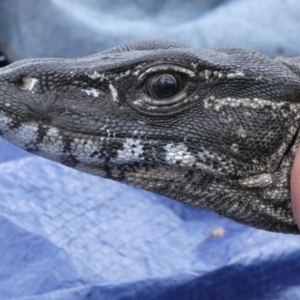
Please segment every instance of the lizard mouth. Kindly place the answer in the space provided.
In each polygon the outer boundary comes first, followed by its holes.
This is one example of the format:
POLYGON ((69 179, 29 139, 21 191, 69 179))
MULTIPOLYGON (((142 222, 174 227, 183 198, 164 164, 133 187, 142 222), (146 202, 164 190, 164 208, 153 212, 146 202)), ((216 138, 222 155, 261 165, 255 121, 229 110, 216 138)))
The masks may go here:
POLYGON ((142 165, 155 166, 153 165, 169 168, 186 170, 186 174, 200 168, 204 173, 211 174, 215 173, 215 169, 201 162, 206 160, 211 155, 208 151, 203 151, 199 154, 191 153, 184 143, 175 143, 170 140, 158 141, 154 139, 147 139, 136 136, 128 137, 115 137, 113 133, 108 136, 101 136, 94 134, 90 134, 83 132, 76 132, 60 127, 33 121, 21 122, 17 125, 15 119, 10 117, 2 112, 0 115, 0 134, 6 139, 27 151, 38 155, 90 173, 92 169, 103 166, 142 165))

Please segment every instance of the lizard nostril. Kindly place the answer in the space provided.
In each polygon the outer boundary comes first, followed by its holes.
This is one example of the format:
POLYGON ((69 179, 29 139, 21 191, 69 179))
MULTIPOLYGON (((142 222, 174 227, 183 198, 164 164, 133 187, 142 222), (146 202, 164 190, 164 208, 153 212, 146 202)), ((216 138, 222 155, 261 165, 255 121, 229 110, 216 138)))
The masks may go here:
POLYGON ((26 75, 21 77, 20 77, 17 82, 17 84, 20 90, 32 90, 35 84, 35 83, 39 80, 28 75, 26 75))

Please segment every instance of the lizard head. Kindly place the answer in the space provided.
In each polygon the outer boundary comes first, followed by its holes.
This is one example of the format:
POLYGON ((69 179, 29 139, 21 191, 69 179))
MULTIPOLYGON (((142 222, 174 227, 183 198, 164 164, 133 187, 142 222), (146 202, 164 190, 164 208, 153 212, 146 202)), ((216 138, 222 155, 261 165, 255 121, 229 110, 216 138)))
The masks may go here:
POLYGON ((292 215, 289 188, 289 177, 294 155, 299 141, 299 120, 300 78, 289 66, 253 51, 231 48, 203 50, 195 50, 168 41, 147 41, 128 44, 94 55, 79 59, 35 59, 16 62, 0 70, 0 132, 3 137, 31 152, 86 172, 118 181, 158 193, 191 205, 212 210, 241 222, 271 231, 299 233, 292 215))

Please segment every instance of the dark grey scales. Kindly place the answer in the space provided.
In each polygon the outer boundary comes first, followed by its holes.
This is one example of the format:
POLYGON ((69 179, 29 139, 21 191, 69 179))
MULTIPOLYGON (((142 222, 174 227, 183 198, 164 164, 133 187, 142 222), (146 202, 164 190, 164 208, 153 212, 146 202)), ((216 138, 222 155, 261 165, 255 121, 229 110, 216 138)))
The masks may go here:
POLYGON ((254 51, 232 48, 196 50, 169 41, 144 41, 128 44, 94 55, 78 59, 33 59, 16 62, 0 70, 0 133, 4 138, 29 151, 82 171, 152 191, 194 206, 215 211, 240 222, 268 230, 289 233, 299 233, 292 214, 289 187, 290 173, 296 149, 300 141, 300 58, 274 60, 254 51))

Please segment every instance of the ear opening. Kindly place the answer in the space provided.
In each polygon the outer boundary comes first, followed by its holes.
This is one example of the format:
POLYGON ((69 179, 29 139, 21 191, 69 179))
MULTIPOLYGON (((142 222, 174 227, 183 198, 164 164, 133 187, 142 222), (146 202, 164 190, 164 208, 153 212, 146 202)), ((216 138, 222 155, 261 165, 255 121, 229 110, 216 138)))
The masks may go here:
POLYGON ((291 58, 279 57, 278 57, 274 60, 280 62, 290 69, 290 70, 298 76, 300 77, 300 57, 291 58))

